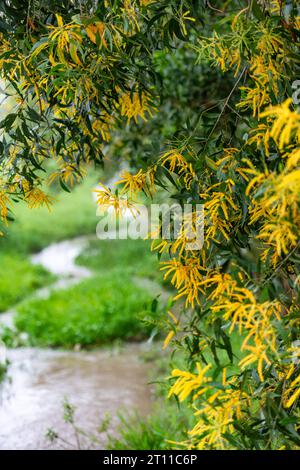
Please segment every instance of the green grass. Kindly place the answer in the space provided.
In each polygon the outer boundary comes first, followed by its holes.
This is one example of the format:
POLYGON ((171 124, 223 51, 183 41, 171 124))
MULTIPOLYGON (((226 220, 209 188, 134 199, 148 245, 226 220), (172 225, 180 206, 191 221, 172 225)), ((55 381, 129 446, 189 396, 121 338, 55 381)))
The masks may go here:
POLYGON ((148 335, 153 327, 142 322, 141 318, 150 313, 151 297, 148 293, 136 287, 126 272, 114 270, 94 277, 66 290, 52 292, 48 299, 33 299, 23 302, 18 308, 15 323, 18 330, 26 332, 29 336, 29 343, 35 346, 71 347, 77 344, 85 346, 90 345, 100 345, 118 339, 128 340, 133 339, 140 339, 148 335))
POLYGON ((173 357, 171 366, 168 351, 162 351, 160 344, 153 344, 152 349, 142 354, 141 359, 151 364, 149 382, 154 382, 154 403, 153 408, 149 416, 131 415, 122 413, 119 415, 121 423, 117 431, 117 435, 108 435, 108 441, 107 448, 110 450, 161 450, 181 448, 173 442, 179 443, 187 439, 187 434, 188 430, 192 429, 195 423, 195 419, 193 415, 193 410, 187 406, 187 403, 179 404, 174 397, 168 399, 167 394, 169 388, 167 378, 173 368, 184 369, 185 365, 184 355, 181 351, 176 353, 173 357))
POLYGON ((179 408, 176 403, 165 400, 162 400, 149 417, 131 416, 122 415, 117 437, 109 436, 107 447, 108 450, 162 450, 180 448, 179 445, 174 444, 174 442, 181 442, 187 439, 187 431, 191 429, 193 424, 193 414, 186 406, 179 408))
POLYGON ((8 365, 7 363, 2 364, 1 362, 0 365, 0 385, 2 381, 3 382, 6 376, 8 365))
POLYGON ((51 282, 54 278, 41 267, 31 265, 28 254, 39 250, 51 243, 62 239, 69 238, 83 234, 95 233, 97 223, 96 208, 91 191, 98 179, 98 175, 93 175, 86 178, 84 182, 76 187, 73 192, 69 193, 54 187, 49 190, 52 195, 56 197, 56 201, 51 212, 46 208, 30 209, 23 203, 16 204, 13 213, 15 220, 9 224, 4 236, 0 237, 0 312, 4 311, 31 294, 37 289, 51 282))
POLYGON ((128 274, 140 277, 144 277, 162 282, 163 275, 159 270, 159 265, 156 254, 150 251, 150 241, 140 240, 132 240, 91 240, 86 250, 78 257, 77 262, 97 272, 102 272, 104 267, 106 269, 112 269, 116 267, 125 268, 128 274))
MULTIPOLYGON (((95 232, 99 219, 96 215, 96 206, 92 196, 92 191, 100 177, 98 173, 89 176, 70 193, 64 192, 57 186, 50 189, 51 194, 58 199, 51 212, 44 208, 31 210, 21 203, 16 205, 14 211, 15 221, 10 224, 4 237, 0 238, 0 261, 2 269, 0 276, 0 310, 5 310, 19 302, 16 324, 19 331, 26 331, 29 336, 29 343, 33 345, 71 347, 75 344, 88 345, 96 345, 106 343, 117 338, 126 339, 142 337, 148 334, 151 328, 144 325, 138 318, 146 312, 145 303, 151 303, 153 295, 133 285, 135 277, 148 278, 157 281, 161 281, 156 254, 150 253, 150 243, 142 240, 99 240, 91 241, 86 251, 79 257, 78 262, 90 268, 95 273, 95 277, 65 291, 53 292, 48 299, 27 298, 38 288, 49 282, 52 277, 40 267, 31 265, 28 255, 41 249, 53 242, 95 232)), ((15 341, 13 331, 11 340, 15 341)))
POLYGON ((10 251, 24 253, 29 253, 38 251, 53 242, 86 234, 95 233, 96 227, 99 219, 96 215, 96 205, 92 197, 92 190, 95 186, 99 177, 98 173, 89 176, 70 193, 53 189, 54 188, 45 190, 57 199, 56 200, 51 211, 44 207, 36 209, 30 209, 22 202, 16 204, 13 211, 14 221, 9 224, 4 237, 0 237, 0 251, 10 251))
POLYGON ((0 264, 1 268, 0 275, 0 313, 11 307, 25 297, 44 285, 49 283, 54 280, 54 276, 53 276, 40 266, 31 264, 30 261, 17 254, 8 253, 6 254, 0 252, 0 264))

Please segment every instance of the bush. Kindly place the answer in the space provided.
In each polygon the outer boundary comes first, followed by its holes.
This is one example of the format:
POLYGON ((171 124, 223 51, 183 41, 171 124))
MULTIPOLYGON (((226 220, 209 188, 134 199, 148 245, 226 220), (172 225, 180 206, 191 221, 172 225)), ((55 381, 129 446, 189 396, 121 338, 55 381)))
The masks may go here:
POLYGON ((77 262, 87 267, 96 271, 103 270, 103 266, 107 269, 126 266, 127 272, 140 277, 145 277, 159 281, 162 281, 162 275, 158 269, 158 263, 156 254, 151 253, 150 248, 150 242, 148 243, 143 240, 132 240, 92 240, 86 250, 78 257, 77 262))
POLYGON ((123 340, 138 339, 145 337, 150 333, 152 328, 151 324, 143 323, 141 319, 149 313, 153 319, 155 314, 150 313, 151 296, 134 285, 128 274, 116 270, 105 274, 96 276, 66 290, 53 292, 48 299, 34 299, 23 302, 19 307, 15 323, 18 330, 26 332, 29 336, 30 344, 37 346, 58 346, 71 347, 77 344, 86 346, 103 344, 118 338, 123 340))
POLYGON ((180 442, 186 439, 187 435, 187 431, 192 422, 193 414, 188 410, 179 408, 174 402, 163 402, 148 417, 120 415, 121 424, 118 430, 120 436, 116 437, 110 436, 106 447, 110 450, 163 450, 176 448, 175 442, 180 442))
POLYGON ((55 278, 39 265, 32 265, 30 262, 19 255, 10 253, 5 254, 0 252, 0 263, 1 267, 0 278, 0 313, 11 307, 23 298, 44 285, 52 281, 55 278))

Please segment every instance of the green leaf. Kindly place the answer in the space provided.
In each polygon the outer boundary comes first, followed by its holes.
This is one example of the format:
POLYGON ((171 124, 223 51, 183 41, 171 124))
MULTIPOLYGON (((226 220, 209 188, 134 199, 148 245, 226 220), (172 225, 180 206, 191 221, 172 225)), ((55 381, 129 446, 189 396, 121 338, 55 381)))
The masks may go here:
POLYGON ((60 181, 60 186, 61 186, 63 190, 69 193, 71 193, 71 191, 66 185, 60 177, 59 183, 60 181))
POLYGON ((253 0, 252 3, 252 11, 255 17, 259 20, 264 20, 265 16, 263 12, 257 2, 257 0, 253 0))
POLYGON ((17 117, 17 115, 16 113, 12 113, 12 114, 7 115, 3 121, 1 121, 0 126, 0 128, 5 128, 6 132, 7 131, 10 129, 14 122, 17 117))
POLYGON ((32 108, 28 106, 27 111, 28 116, 32 121, 36 122, 40 122, 42 119, 39 113, 32 108))

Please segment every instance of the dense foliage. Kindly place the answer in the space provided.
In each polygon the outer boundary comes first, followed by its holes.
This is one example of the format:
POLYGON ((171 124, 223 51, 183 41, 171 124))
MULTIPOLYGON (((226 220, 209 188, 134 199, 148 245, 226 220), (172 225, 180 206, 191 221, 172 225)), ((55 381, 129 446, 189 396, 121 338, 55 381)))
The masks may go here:
POLYGON ((174 300, 185 298, 185 308, 177 319, 171 311, 167 341, 187 352, 187 370, 173 370, 170 395, 176 395, 180 401, 190 400, 195 408, 195 424, 184 446, 200 448, 290 449, 300 447, 299 428, 299 330, 300 116, 293 84, 299 75, 299 12, 293 0, 251 0, 242 7, 238 1, 213 2, 176 0, 77 1, 2 1, 0 57, 2 77, 17 96, 15 110, 2 121, 0 203, 3 224, 9 217, 11 204, 15 198, 24 198, 30 207, 52 202, 40 187, 45 161, 51 157, 58 165, 49 179, 58 179, 65 189, 82 176, 85 162, 101 163, 104 149, 111 139, 112 148, 124 150, 126 138, 127 156, 136 171, 124 173, 120 186, 123 197, 106 187, 98 192, 98 204, 112 205, 118 210, 131 201, 123 199, 126 188, 131 197, 142 191, 151 199, 157 187, 179 202, 203 203, 205 208, 205 240, 201 251, 186 251, 187 238, 183 229, 178 240, 161 240, 152 247, 170 258, 161 265, 178 292, 174 300), (203 93, 198 95, 193 59, 200 64, 202 75, 210 66, 203 93), (184 59, 190 72, 182 71, 176 64, 184 59), (158 111, 158 115, 144 126, 140 123, 158 111), (123 125, 130 134, 118 130, 123 125), (193 92, 193 107, 188 99, 193 92))
POLYGON ((58 347, 56 346, 70 347, 77 345, 84 346, 107 343, 116 339, 124 340, 141 339, 150 334, 153 327, 152 323, 147 324, 141 320, 148 316, 154 320, 154 315, 151 311, 151 295, 135 286, 128 274, 115 271, 110 271, 104 274, 96 276, 66 290, 53 291, 48 299, 32 299, 25 301, 19 305, 15 322, 17 329, 28 334, 29 343, 33 345, 58 347))
POLYGON ((0 262, 1 266, 0 281, 0 312, 3 312, 11 307, 26 295, 31 294, 31 293, 44 285, 49 283, 54 280, 54 276, 52 276, 40 266, 35 266, 18 254, 9 253, 9 254, 0 253, 0 262))

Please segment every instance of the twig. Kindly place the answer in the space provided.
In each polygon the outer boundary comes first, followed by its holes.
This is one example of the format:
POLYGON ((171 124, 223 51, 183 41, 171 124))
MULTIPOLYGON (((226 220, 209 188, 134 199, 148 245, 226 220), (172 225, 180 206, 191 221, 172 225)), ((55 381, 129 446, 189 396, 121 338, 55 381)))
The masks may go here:
POLYGON ((223 11, 218 9, 211 5, 209 1, 207 0, 207 1, 206 3, 209 8, 213 10, 223 14, 223 15, 227 13, 223 11))
POLYGON ((247 66, 245 66, 240 74, 233 87, 229 94, 226 98, 224 102, 223 106, 219 115, 214 125, 207 138, 207 142, 209 140, 219 123, 224 111, 228 104, 230 99, 236 88, 241 79, 247 68, 247 66))
POLYGON ((286 256, 277 267, 273 273, 266 279, 265 280, 262 285, 263 286, 268 282, 276 275, 283 265, 290 257, 300 246, 300 239, 297 244, 295 246, 286 256))

